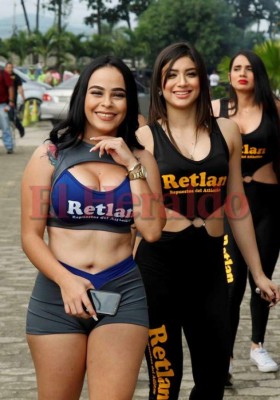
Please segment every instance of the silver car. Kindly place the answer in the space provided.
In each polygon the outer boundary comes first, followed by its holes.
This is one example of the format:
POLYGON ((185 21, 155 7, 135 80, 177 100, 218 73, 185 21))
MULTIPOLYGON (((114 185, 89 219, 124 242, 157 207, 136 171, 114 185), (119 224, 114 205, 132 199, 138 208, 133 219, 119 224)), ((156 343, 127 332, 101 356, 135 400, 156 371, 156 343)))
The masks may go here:
MULTIPOLYGON (((66 117, 69 108, 69 104, 72 93, 75 86, 78 80, 79 76, 75 75, 55 87, 48 90, 44 93, 43 98, 40 109, 41 113, 40 118, 42 120, 50 120, 54 126, 58 122, 66 117)), ((146 117, 148 112, 149 97, 148 90, 140 83, 136 81, 138 90, 138 94, 140 109, 142 114, 146 117)))
POLYGON ((78 80, 79 76, 75 75, 56 86, 48 90, 43 94, 42 103, 40 108, 41 114, 40 116, 41 120, 50 120, 54 124, 55 124, 66 117, 68 111, 70 99, 74 88, 78 80))

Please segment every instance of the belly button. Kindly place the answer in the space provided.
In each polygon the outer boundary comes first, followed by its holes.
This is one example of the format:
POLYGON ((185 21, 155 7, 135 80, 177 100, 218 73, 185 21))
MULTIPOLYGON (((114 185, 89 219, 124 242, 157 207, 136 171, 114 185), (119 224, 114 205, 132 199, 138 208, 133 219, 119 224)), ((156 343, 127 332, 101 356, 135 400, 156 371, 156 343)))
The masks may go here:
POLYGON ((205 227, 206 223, 204 219, 203 221, 203 219, 199 217, 200 218, 196 218, 192 221, 192 225, 196 228, 205 227))
POLYGON ((248 183, 249 183, 253 180, 252 176, 246 176, 244 177, 243 178, 243 182, 248 183))

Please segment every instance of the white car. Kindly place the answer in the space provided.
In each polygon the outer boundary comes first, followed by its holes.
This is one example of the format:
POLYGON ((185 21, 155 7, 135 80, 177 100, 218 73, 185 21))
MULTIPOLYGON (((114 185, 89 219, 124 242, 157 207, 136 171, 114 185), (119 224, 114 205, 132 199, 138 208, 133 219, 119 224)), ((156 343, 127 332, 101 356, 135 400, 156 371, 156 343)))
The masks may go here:
POLYGON ((54 124, 66 117, 68 111, 70 99, 74 88, 78 80, 79 76, 75 75, 56 86, 46 91, 43 95, 42 100, 43 100, 40 109, 41 113, 40 118, 42 120, 50 120, 54 124))
MULTIPOLYGON (((72 93, 75 86, 80 76, 76 75, 63 82, 56 86, 46 91, 43 95, 43 100, 40 107, 41 114, 40 117, 41 120, 50 120, 54 126, 58 122, 66 117, 69 108, 69 104, 72 93)), ((138 94, 140 109, 142 114, 146 117, 148 111, 149 95, 143 85, 142 85, 136 81, 138 89, 138 94)))

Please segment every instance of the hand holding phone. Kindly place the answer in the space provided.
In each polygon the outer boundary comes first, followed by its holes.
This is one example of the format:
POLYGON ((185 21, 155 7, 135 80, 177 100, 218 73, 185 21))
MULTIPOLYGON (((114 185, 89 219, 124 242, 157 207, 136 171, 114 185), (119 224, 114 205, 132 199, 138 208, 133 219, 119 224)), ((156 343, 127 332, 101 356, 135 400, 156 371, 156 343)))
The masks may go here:
POLYGON ((97 314, 102 315, 107 315, 114 316, 116 313, 118 309, 120 302, 121 298, 121 294, 119 293, 94 289, 88 289, 87 292, 91 302, 97 314))

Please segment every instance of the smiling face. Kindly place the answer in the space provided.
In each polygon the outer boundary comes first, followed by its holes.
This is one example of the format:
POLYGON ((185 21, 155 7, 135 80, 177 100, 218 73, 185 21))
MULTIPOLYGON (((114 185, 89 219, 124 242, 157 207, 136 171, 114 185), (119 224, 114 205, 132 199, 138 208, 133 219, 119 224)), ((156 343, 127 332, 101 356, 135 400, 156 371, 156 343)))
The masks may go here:
POLYGON ((199 78, 195 64, 190 57, 184 56, 175 61, 172 67, 169 72, 169 63, 164 67, 162 71, 162 89, 163 95, 165 99, 167 107, 181 108, 185 108, 189 106, 194 103, 197 99, 199 95, 200 91, 200 83, 199 78))
POLYGON ((110 66, 105 66, 94 71, 89 80, 85 100, 84 108, 87 121, 85 129, 93 135, 105 135, 116 136, 117 130, 118 128, 125 118, 127 110, 126 88, 123 76, 117 68, 110 66))
POLYGON ((229 79, 232 86, 235 90, 244 91, 254 91, 254 74, 252 66, 247 58, 243 55, 239 55, 234 59, 231 70, 229 74, 229 79))

